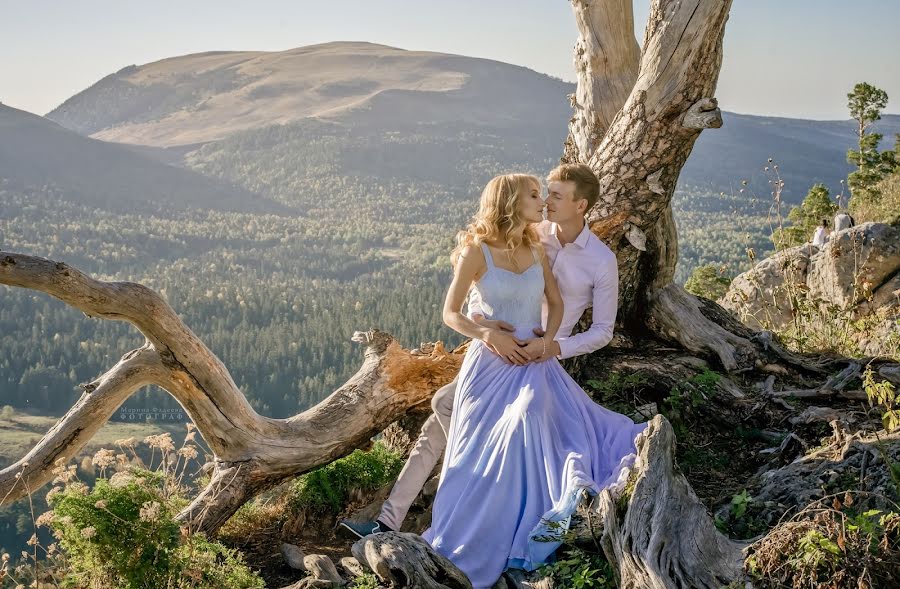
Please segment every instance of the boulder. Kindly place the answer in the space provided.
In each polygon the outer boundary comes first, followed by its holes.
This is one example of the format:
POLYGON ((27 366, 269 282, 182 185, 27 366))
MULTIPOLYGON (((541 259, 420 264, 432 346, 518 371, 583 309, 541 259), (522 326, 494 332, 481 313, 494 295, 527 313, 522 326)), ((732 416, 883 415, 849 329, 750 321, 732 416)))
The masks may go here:
POLYGON ((821 248, 808 244, 784 250, 761 261, 752 269, 736 277, 719 303, 753 329, 784 330, 790 323, 798 300, 804 299, 811 304, 835 307, 851 311, 856 319, 877 314, 879 319, 866 342, 858 342, 864 353, 874 353, 898 328, 895 318, 900 300, 900 228, 881 223, 865 223, 832 234, 831 239, 821 248))
POLYGON ((819 253, 811 258, 807 281, 810 296, 845 308, 859 304, 900 269, 900 229, 883 223, 865 223, 833 234, 819 253))
POLYGON ((819 249, 810 244, 786 249, 760 261, 754 268, 734 278, 727 292, 719 302, 723 307, 733 312, 748 326, 754 329, 771 329, 780 330, 792 320, 792 314, 787 294, 794 288, 806 289, 807 272, 811 256, 819 253, 819 249))

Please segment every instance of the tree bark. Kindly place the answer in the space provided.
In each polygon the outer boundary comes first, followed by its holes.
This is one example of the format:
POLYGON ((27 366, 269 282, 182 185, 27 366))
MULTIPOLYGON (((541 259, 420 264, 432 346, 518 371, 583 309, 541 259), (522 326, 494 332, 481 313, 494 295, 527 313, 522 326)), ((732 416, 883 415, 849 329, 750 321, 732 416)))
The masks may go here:
POLYGON ((574 110, 569 126, 569 149, 565 159, 571 162, 585 162, 594 152, 618 112, 627 99, 637 78, 640 55, 640 49, 634 36, 633 4, 631 0, 575 0, 571 3, 580 34, 574 47, 574 65, 577 78, 576 93, 569 97, 574 110))
MULTIPOLYGON (((595 135, 605 119, 601 106, 582 98, 604 83, 596 78, 614 73, 586 66, 579 69, 578 92, 564 160, 574 155, 597 171, 601 184, 601 199, 587 216, 592 230, 618 255, 620 284, 619 305, 621 322, 630 327, 649 327, 656 335, 676 341, 692 351, 716 356, 727 370, 741 370, 755 365, 758 347, 744 337, 729 332, 700 314, 698 300, 672 283, 677 259, 677 237, 670 204, 681 171, 701 130, 720 127, 723 121, 714 96, 722 58, 722 39, 732 0, 653 0, 636 81, 598 145, 595 135), (592 152, 584 151, 596 144, 592 152)), ((575 53, 576 63, 603 63, 607 55, 627 55, 629 44, 621 28, 623 20, 596 16, 604 13, 631 14, 629 2, 584 2, 575 0, 573 7, 580 34, 575 53)), ((625 72, 631 62, 621 58, 614 71, 625 72)), ((611 91, 607 103, 617 104, 611 91)))
POLYGON ((313 408, 287 419, 272 419, 257 414, 235 384, 224 365, 180 319, 159 294, 137 283, 97 281, 68 265, 33 256, 0 252, 0 283, 45 292, 93 317, 131 322, 147 339, 142 347, 127 353, 110 371, 85 386, 81 398, 24 458, 0 471, 0 497, 7 504, 50 482, 55 464, 73 458, 128 397, 144 385, 155 384, 172 394, 187 412, 216 458, 210 483, 177 518, 194 530, 214 533, 247 499, 286 480, 354 451, 412 407, 427 402, 434 390, 451 380, 461 364, 461 356, 447 353, 438 343, 430 354, 414 355, 400 347, 389 334, 376 331, 356 332, 354 340, 365 345, 365 358, 361 369, 335 392, 313 408))
POLYGON ((434 551, 429 544, 416 534, 396 532, 371 535, 357 541, 352 547, 353 556, 363 565, 374 572, 382 582, 398 589, 408 588, 415 589, 472 589, 472 585, 464 573, 457 568, 453 563, 434 551))
POLYGON ((638 458, 633 476, 634 483, 624 511, 608 490, 602 491, 596 501, 602 532, 600 543, 607 558, 616 571, 621 589, 673 589, 683 587, 702 589, 718 589, 741 578, 743 566, 742 546, 719 533, 706 510, 684 477, 674 469, 675 436, 671 426, 664 417, 656 415, 638 441, 638 458))

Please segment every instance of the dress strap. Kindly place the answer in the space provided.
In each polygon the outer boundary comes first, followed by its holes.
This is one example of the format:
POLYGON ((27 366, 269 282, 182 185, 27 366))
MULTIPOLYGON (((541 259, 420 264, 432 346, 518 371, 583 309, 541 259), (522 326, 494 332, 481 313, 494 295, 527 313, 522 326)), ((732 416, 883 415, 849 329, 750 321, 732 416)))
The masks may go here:
POLYGON ((539 266, 541 265, 541 261, 539 252, 537 247, 532 246, 531 248, 533 255, 535 264, 539 266))
POLYGON ((480 246, 484 255, 488 270, 494 266, 492 255, 487 245, 483 241, 480 246))

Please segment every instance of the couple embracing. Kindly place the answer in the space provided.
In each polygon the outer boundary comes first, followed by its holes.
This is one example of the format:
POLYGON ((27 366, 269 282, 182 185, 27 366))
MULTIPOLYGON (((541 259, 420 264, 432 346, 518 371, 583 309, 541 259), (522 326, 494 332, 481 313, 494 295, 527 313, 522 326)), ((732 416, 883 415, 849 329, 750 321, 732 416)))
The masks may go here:
POLYGON ((411 504, 444 452, 444 459, 430 527, 423 535, 433 548, 465 572, 476 589, 490 588, 507 568, 532 570, 550 560, 581 498, 605 488, 622 486, 635 454, 634 439, 646 426, 595 404, 561 366, 559 359, 592 352, 610 342, 617 309, 618 283, 616 257, 587 227, 584 216, 599 198, 599 182, 589 166, 561 165, 548 175, 548 196, 544 202, 540 179, 530 175, 508 174, 491 179, 482 193, 479 210, 469 227, 459 233, 451 258, 455 273, 444 303, 443 320, 449 327, 472 339, 457 378, 434 394, 433 411, 376 522, 340 522, 343 529, 358 536, 399 529, 411 504), (585 309, 593 306, 591 327, 580 334, 571 334, 585 309), (460 312, 468 297, 468 315, 460 312))

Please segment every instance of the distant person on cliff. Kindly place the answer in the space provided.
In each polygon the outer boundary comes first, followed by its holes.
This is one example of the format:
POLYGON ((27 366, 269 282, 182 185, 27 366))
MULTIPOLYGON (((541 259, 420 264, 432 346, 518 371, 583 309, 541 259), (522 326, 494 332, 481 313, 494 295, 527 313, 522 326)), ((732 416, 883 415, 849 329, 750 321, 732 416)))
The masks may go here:
POLYGON ((827 220, 822 220, 822 224, 815 230, 812 240, 812 245, 816 246, 820 248, 824 247, 827 240, 828 234, 828 224, 827 220))

